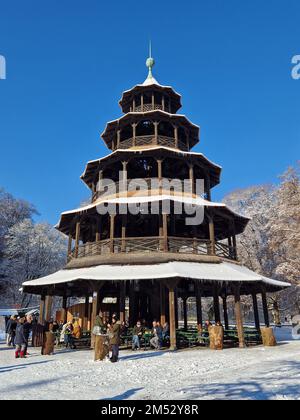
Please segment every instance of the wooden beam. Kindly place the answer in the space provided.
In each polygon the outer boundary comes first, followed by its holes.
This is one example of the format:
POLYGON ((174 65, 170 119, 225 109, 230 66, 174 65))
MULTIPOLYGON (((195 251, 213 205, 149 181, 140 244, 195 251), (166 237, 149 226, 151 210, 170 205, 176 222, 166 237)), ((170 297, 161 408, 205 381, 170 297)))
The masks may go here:
POLYGON ((197 317, 197 325, 203 325, 203 321, 202 304, 202 289, 197 280, 195 283, 196 305, 197 317))
POLYGON ((223 306, 224 322, 224 326, 226 330, 229 330, 229 323, 228 314, 227 301, 227 297, 225 294, 222 298, 223 302, 223 306))
POLYGON ((80 233, 80 221, 76 223, 76 227, 75 242, 75 258, 79 257, 78 256, 79 249, 80 233))
POLYGON ((64 325, 67 321, 67 299, 66 295, 64 295, 62 301, 62 318, 64 325))
POLYGON ((45 317, 45 295, 41 295, 40 300, 39 318, 38 320, 39 324, 44 325, 45 317))
POLYGON ((257 296, 255 292, 253 294, 252 292, 253 307, 255 323, 256 328, 259 333, 260 331, 260 323, 258 307, 257 296))
POLYGON ((270 326, 269 316, 267 300, 267 295, 265 290, 263 290, 262 293, 262 302, 264 315, 265 325, 268 329, 270 326))
POLYGON ((183 297, 182 299, 183 305, 183 311, 184 325, 184 329, 187 330, 188 328, 188 324, 187 307, 187 297, 183 297))
POLYGON ((210 246, 210 253, 211 255, 215 255, 215 233, 214 222, 212 217, 209 217, 209 228, 210 246))
POLYGON ((170 329, 170 350, 177 350, 176 331, 176 322, 175 317, 176 319, 175 310, 175 291, 174 287, 170 287, 169 290, 169 309, 170 329))
POLYGON ((111 215, 110 216, 110 252, 113 253, 114 253, 114 241, 115 223, 115 215, 113 214, 111 215))
POLYGON ((68 256, 69 258, 72 252, 72 239, 73 241, 72 235, 73 234, 69 233, 68 242, 68 256))
POLYGON ((164 213, 162 216, 163 220, 163 248, 164 252, 168 252, 168 215, 164 213))
POLYGON ((82 327, 84 331, 88 330, 88 325, 89 309, 89 295, 86 295, 85 300, 84 317, 83 321, 83 325, 82 327))
POLYGON ((221 321, 220 310, 219 297, 219 293, 218 286, 213 285, 213 292, 214 308, 215 322, 219 322, 221 321))
POLYGON ((51 296, 47 295, 45 299, 45 321, 49 322, 51 318, 52 312, 53 296, 51 296))
POLYGON ((125 252, 126 250, 126 235, 127 219, 127 215, 122 215, 122 219, 121 236, 121 252, 125 252))
POLYGON ((235 304, 234 309, 235 307, 235 316, 237 329, 239 341, 239 347, 244 349, 245 345, 244 330, 243 322, 243 318, 241 305, 240 294, 240 287, 241 286, 237 285, 234 288, 234 292, 235 304))
POLYGON ((190 183, 191 193, 193 194, 195 192, 194 189, 194 167, 191 163, 191 165, 189 165, 189 175, 190 183))
POLYGON ((119 282, 119 318, 121 323, 125 321, 125 309, 126 291, 126 281, 123 281, 119 282))
POLYGON ((160 284, 160 320, 162 327, 166 322, 166 300, 165 285, 161 283, 160 284))

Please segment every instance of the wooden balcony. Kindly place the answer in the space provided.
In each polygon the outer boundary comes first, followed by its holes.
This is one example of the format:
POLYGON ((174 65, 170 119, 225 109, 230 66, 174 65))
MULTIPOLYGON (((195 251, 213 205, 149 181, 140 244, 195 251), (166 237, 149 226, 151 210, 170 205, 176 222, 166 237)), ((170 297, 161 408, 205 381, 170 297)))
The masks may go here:
POLYGON ((212 255, 232 260, 237 260, 236 255, 235 248, 220 242, 216 242, 214 246, 212 244, 210 240, 199 239, 195 238, 171 237, 133 237, 129 238, 116 238, 112 240, 108 239, 97 242, 92 242, 80 245, 69 254, 69 261, 73 259, 101 255, 106 256, 110 254, 165 253, 185 254, 204 255, 212 255))
POLYGON ((166 147, 179 149, 185 151, 189 151, 188 146, 179 140, 176 142, 175 138, 161 135, 156 136, 154 135, 149 135, 145 136, 137 136, 134 138, 130 138, 122 141, 117 145, 117 149, 129 149, 133 147, 150 146, 154 147, 155 146, 162 146, 166 147))

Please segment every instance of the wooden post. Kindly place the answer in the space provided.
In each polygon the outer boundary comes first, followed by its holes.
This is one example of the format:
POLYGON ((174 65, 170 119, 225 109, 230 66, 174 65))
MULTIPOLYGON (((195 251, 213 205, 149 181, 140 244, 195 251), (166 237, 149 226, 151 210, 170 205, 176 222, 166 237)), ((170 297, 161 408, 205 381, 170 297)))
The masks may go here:
POLYGON ((165 288, 164 284, 160 283, 160 322, 162 326, 166 323, 166 299, 165 288))
POLYGON ((114 253, 114 239, 115 221, 115 215, 113 214, 111 215, 110 216, 110 252, 113 253, 114 253))
POLYGON ((222 298, 223 302, 223 306, 224 320, 224 324, 225 330, 229 330, 229 323, 228 314, 227 301, 227 297, 225 294, 222 298))
POLYGON ((215 238, 214 225, 213 218, 211 217, 209 217, 209 228, 210 246, 210 254, 215 255, 215 238))
POLYGON ((235 313, 236 323, 239 341, 239 347, 244 349, 245 345, 244 332, 243 322, 243 318, 241 305, 240 294, 240 287, 241 286, 237 285, 234 287, 235 307, 235 313))
POLYGON ((119 318, 121 323, 125 321, 125 308, 126 290, 126 281, 120 281, 119 284, 120 291, 119 296, 120 296, 119 303, 119 311, 120 313, 119 318))
POLYGON ((45 295, 42 294, 40 300, 40 307, 39 311, 40 311, 39 315, 39 319, 38 320, 39 324, 44 325, 45 317, 45 295))
POLYGON ((202 306, 202 292, 201 287, 199 284, 199 282, 195 282, 196 301, 197 319, 197 325, 203 325, 203 321, 202 306))
POLYGON ((131 283, 129 285, 129 323, 132 328, 135 324, 137 320, 136 317, 136 298, 134 289, 134 285, 135 284, 131 283))
POLYGON ((45 299, 45 321, 49 322, 51 318, 52 313, 52 309, 53 297, 49 295, 47 295, 45 299))
POLYGON ((135 96, 133 99, 133 108, 132 106, 133 112, 135 112, 136 106, 135 96))
POLYGON ((68 244, 68 259, 71 255, 72 251, 72 239, 73 241, 72 235, 73 234, 69 233, 68 244))
POLYGON ((178 142, 179 144, 178 139, 178 127, 176 126, 175 125, 174 130, 175 146, 175 148, 179 149, 178 148, 178 142))
POLYGON ((155 108, 155 97, 153 91, 152 93, 152 110, 156 109, 155 108))
POLYGON ((65 295, 63 296, 62 305, 62 318, 64 325, 67 321, 67 296, 65 295))
POLYGON ((266 292, 264 289, 262 292, 262 301, 264 316, 265 321, 265 325, 268 329, 270 327, 269 314, 268 310, 267 297, 266 292))
POLYGON ((167 214, 164 213, 162 216, 163 220, 163 248, 164 252, 168 252, 168 225, 167 214))
POLYGON ((165 98, 163 94, 162 97, 162 110, 165 111, 165 98))
POLYGON ((157 146, 158 142, 158 125, 159 123, 157 122, 152 123, 154 124, 154 133, 155 143, 157 146))
POLYGON ((193 165, 189 165, 189 176, 191 188, 191 193, 193 194, 195 192, 194 189, 194 169, 193 165))
POLYGON ((77 222, 76 225, 75 243, 75 258, 78 258, 79 249, 80 233, 80 222, 77 222))
POLYGON ((137 124, 135 123, 132 124, 133 136, 133 146, 136 146, 136 128, 137 124))
POLYGON ((210 201, 211 201, 211 189, 210 178, 209 174, 207 174, 205 180, 206 178, 206 186, 207 200, 210 201))
POLYGON ((220 322, 221 320, 220 312, 219 297, 219 293, 218 288, 219 287, 215 286, 213 288, 213 294, 214 306, 215 322, 220 322))
POLYGON ((184 329, 187 330, 188 328, 188 324, 187 307, 187 298, 185 295, 182 299, 183 305, 183 311, 184 325, 184 329))
POLYGON ((83 325, 82 327, 84 331, 88 330, 88 325, 89 309, 89 295, 86 295, 85 300, 84 317, 83 321, 83 325))
MULTIPOLYGON (((100 292, 102 287, 104 283, 102 282, 97 282, 97 283, 94 287, 92 302, 92 306, 91 323, 91 330, 93 330, 94 325, 96 317, 99 313, 101 304, 100 292)), ((91 348, 94 348, 95 341, 95 337, 92 333, 91 340, 91 348)))
POLYGON ((125 252, 126 250, 126 233, 127 219, 127 215, 122 215, 122 220, 121 237, 121 252, 125 252))
POLYGON ((117 130, 117 149, 121 148, 120 147, 121 139, 121 130, 117 130))
POLYGON ((260 323, 258 307, 257 297, 255 292, 252 293, 253 307, 255 323, 256 328, 259 333, 260 331, 260 323))
POLYGON ((174 287, 170 286, 169 289, 169 309, 170 329, 170 350, 177 350, 176 333, 176 324, 175 317, 176 319, 175 310, 175 291, 174 287))
POLYGON ((144 109, 144 96, 145 95, 141 94, 141 110, 143 113, 144 109))

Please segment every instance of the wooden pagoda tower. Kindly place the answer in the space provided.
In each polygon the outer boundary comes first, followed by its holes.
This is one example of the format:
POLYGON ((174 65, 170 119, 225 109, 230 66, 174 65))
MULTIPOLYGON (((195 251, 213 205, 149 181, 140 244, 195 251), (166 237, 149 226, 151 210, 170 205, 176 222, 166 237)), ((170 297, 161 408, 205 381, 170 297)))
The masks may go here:
POLYGON ((160 85, 152 75, 154 61, 151 54, 146 63, 149 71, 148 78, 144 82, 123 93, 120 103, 123 114, 119 119, 109 122, 101 136, 111 153, 88 163, 81 178, 91 191, 91 204, 62 214, 57 229, 68 236, 68 262, 65 269, 44 278, 24 283, 24 292, 40 294, 44 317, 49 317, 49 307, 52 295, 62 296, 65 310, 67 297, 84 297, 86 302, 85 323, 90 319, 92 324, 99 309, 120 314, 120 320, 125 320, 125 299, 129 297, 129 319, 131 326, 139 319, 169 321, 171 333, 171 348, 176 349, 176 328, 178 324, 178 298, 182 298, 184 306, 184 323, 187 328, 186 300, 190 297, 196 297, 198 325, 203 323, 201 301, 202 297, 213 297, 216 322, 221 320, 221 301, 223 305, 223 320, 228 328, 227 297, 231 295, 235 297, 235 313, 240 345, 244 347, 243 325, 240 296, 247 293, 253 297, 256 324, 258 330, 260 325, 257 307, 257 294, 261 294, 264 307, 265 325, 269 324, 266 300, 266 293, 283 289, 287 284, 266 278, 251 271, 239 264, 235 237, 244 231, 249 219, 235 213, 222 203, 216 203, 211 200, 211 191, 220 181, 221 167, 207 159, 203 154, 192 152, 192 148, 199 143, 199 128, 178 112, 181 107, 181 96, 170 87, 160 85), (200 224, 186 224, 187 216, 184 205, 191 205, 203 209, 203 219, 200 224), (189 185, 188 191, 181 192, 176 188, 166 188, 176 179, 176 185, 189 185), (105 297, 113 297, 117 303, 109 306, 103 303, 105 297), (200 194, 197 189, 197 180, 202 180, 203 190, 200 194), (128 210, 129 205, 137 207, 134 214, 128 210), (91 296, 93 300, 91 314, 88 307, 91 296), (113 211, 102 212, 104 207, 110 207, 113 211), (135 188, 142 181, 145 188, 135 188), (184 207, 181 213, 177 211, 178 205, 184 207), (169 211, 164 210, 168 201, 169 211))

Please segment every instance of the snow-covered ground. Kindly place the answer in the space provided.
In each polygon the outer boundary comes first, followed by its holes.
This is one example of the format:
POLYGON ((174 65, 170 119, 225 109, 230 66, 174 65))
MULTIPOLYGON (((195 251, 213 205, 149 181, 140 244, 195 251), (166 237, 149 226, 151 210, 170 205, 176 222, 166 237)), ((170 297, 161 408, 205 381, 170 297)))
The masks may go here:
POLYGON ((259 347, 244 349, 231 349, 217 352, 206 349, 193 349, 174 353, 164 352, 139 352, 121 351, 120 363, 114 364, 107 362, 93 362, 93 353, 86 350, 72 351, 60 350, 53 356, 41 356, 38 350, 30 348, 30 357, 25 360, 15 360, 13 350, 7 348, 3 342, 0 346, 0 399, 132 399, 291 399, 300 399, 300 341, 293 341, 290 337, 290 330, 286 328, 276 331, 280 342, 276 348, 267 348, 259 347))

